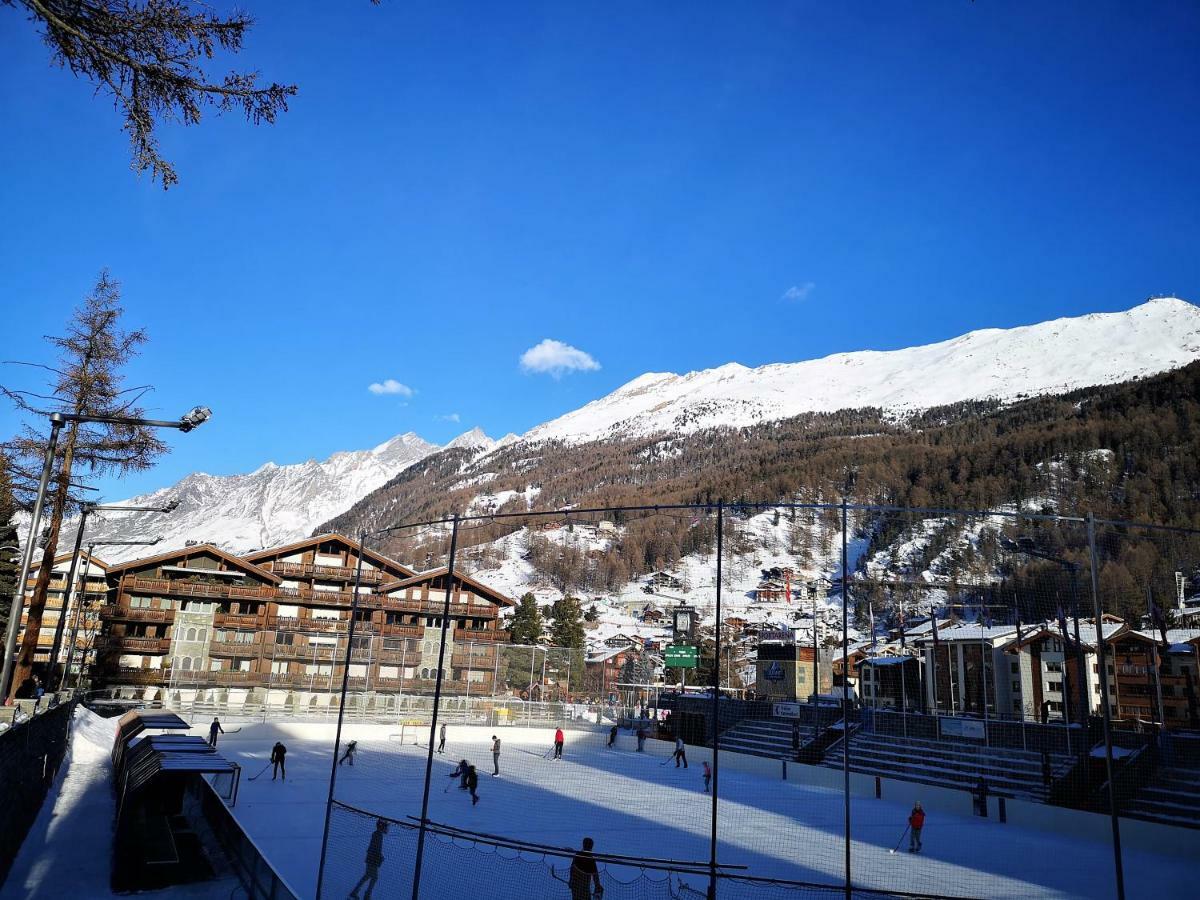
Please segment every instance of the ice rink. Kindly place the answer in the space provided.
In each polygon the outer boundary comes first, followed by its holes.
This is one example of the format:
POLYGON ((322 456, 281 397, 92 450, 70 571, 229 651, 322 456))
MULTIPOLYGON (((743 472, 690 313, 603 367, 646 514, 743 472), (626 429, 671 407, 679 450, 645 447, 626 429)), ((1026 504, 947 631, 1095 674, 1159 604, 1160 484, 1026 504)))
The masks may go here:
MULTIPOLYGON (((604 748, 605 733, 568 731, 564 760, 547 759, 553 730, 509 727, 498 730, 503 742, 500 777, 491 777, 490 729, 450 726, 446 755, 433 757, 429 819, 455 827, 561 847, 577 847, 585 835, 595 838, 597 852, 705 862, 709 855, 712 798, 703 792, 699 750, 687 770, 666 761, 670 745, 648 740, 646 753, 636 753, 634 738, 622 732, 615 750, 604 748), (479 766, 478 806, 446 777, 461 757, 479 766)), ((1027 829, 989 819, 930 810, 921 853, 890 852, 901 838, 912 800, 921 799, 922 786, 913 784, 910 798, 853 797, 851 805, 852 879, 857 887, 939 895, 998 898, 1114 896, 1111 845, 1094 837, 1027 829)), ((332 724, 248 724, 222 738, 218 749, 245 767, 235 815, 286 880, 305 898, 315 894, 334 730, 332 724), (276 739, 287 745, 287 781, 272 781, 270 770, 250 782, 263 769, 276 739)), ((725 754, 720 776, 719 860, 753 875, 840 886, 844 872, 844 807, 841 791, 800 784, 734 766, 735 754, 725 754)), ((339 767, 335 797, 344 804, 402 821, 419 816, 427 730, 407 729, 407 744, 398 741, 399 726, 349 725, 342 741, 358 740, 356 765, 339 767)), ((569 896, 566 886, 543 876, 540 856, 474 848, 469 842, 432 841, 425 861, 422 897, 487 898, 569 896)), ((1127 848, 1124 858, 1128 897, 1187 897, 1200 869, 1180 856, 1127 848)), ((334 817, 325 896, 345 897, 361 874, 373 819, 338 814, 334 817)), ((412 851, 410 835, 397 826, 387 834, 377 896, 408 896, 412 851)), ((612 869, 618 881, 639 874, 612 869)))

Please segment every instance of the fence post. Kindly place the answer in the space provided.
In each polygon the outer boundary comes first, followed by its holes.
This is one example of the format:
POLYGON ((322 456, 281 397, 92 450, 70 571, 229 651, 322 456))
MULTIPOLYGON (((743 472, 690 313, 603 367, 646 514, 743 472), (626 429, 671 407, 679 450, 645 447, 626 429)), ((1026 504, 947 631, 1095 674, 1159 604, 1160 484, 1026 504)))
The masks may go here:
POLYGON ((1103 630, 1102 605, 1098 587, 1098 562, 1095 537, 1095 519, 1090 511, 1087 515, 1087 530, 1090 558, 1090 577, 1093 600, 1096 634, 1097 663, 1101 693, 1102 715, 1108 800, 1111 823, 1117 899, 1124 900, 1125 893, 1119 819, 1113 780, 1113 763, 1110 707, 1109 703, 1107 666, 1103 630))
POLYGON ((844 892, 846 900, 852 900, 851 873, 851 829, 850 774, 849 689, 848 626, 847 584, 849 575, 848 564, 848 532, 847 497, 843 494, 841 505, 841 539, 842 547, 841 570, 843 680, 842 700, 844 809, 844 859, 845 871, 844 892))
POLYGON ((454 573, 459 525, 459 518, 457 512, 453 517, 447 572, 447 580, 440 634, 437 673, 431 718, 423 790, 422 805, 414 867, 411 900, 419 900, 421 871, 426 834, 432 764, 444 672, 444 661, 451 600, 454 588, 454 573))
POLYGON ((720 664, 722 627, 721 616, 722 588, 723 522, 723 500, 717 503, 715 630, 714 664, 711 678, 712 692, 712 795, 711 800, 710 873, 708 893, 708 900, 717 900, 717 862, 719 763, 720 664))
POLYGON ((351 617, 348 629, 346 651, 336 727, 334 752, 332 756, 331 769, 325 815, 316 889, 316 900, 320 900, 321 896, 323 875, 326 860, 333 799, 338 767, 338 755, 346 700, 354 634, 365 547, 366 532, 361 532, 359 536, 358 559, 356 568, 351 608, 351 617))

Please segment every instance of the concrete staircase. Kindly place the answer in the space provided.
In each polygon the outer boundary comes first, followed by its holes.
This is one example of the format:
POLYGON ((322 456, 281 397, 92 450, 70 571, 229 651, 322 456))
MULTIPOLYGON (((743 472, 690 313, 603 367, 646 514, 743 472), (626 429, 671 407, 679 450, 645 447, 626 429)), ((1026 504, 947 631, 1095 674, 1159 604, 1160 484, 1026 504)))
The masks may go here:
POLYGON ((1156 772, 1152 781, 1135 793, 1131 800, 1124 804, 1119 811, 1123 816, 1200 829, 1200 769, 1162 767, 1156 772))
MULTIPOLYGON (((942 741, 903 738, 889 735, 858 732, 850 738, 850 767, 852 771, 938 786, 966 790, 975 789, 982 775, 991 794, 1045 801, 1048 792, 1043 782, 1041 753, 1006 748, 993 748, 942 741)), ((823 765, 841 769, 843 764, 843 745, 837 745, 826 753, 823 765)), ((1072 757, 1051 753, 1051 771, 1054 776, 1071 764, 1072 757)))
MULTIPOLYGON (((720 749, 779 759, 778 758, 792 759, 793 754, 792 731, 793 719, 745 719, 720 735, 720 749)), ((810 725, 800 724, 800 739, 801 745, 812 737, 814 731, 810 725)))

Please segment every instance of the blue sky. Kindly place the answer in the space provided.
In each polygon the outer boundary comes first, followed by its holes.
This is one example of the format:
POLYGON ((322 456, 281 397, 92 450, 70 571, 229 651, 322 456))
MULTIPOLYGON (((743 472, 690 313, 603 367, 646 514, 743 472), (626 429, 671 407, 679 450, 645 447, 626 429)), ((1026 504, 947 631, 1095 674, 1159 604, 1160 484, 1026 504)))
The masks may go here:
MULTIPOLYGON (((151 405, 165 416, 205 402, 216 418, 192 436, 170 436, 176 450, 152 472, 101 486, 110 500, 170 483, 191 471, 235 472, 372 445, 408 429, 440 442, 476 424, 494 435, 522 431, 604 394, 645 371, 686 371, 737 361, 750 366, 863 348, 894 349, 984 328, 1129 307, 1158 292, 1200 300, 1200 8, 1190 3, 512 4, 244 2, 258 19, 239 64, 301 88, 278 125, 253 128, 235 114, 160 133, 182 182, 169 192, 130 172, 128 146, 110 100, 56 68, 17 10, 0 6, 0 215, 1 358, 43 360, 40 334, 56 331, 105 265, 123 283, 129 323, 147 328, 153 339, 129 379, 157 386, 151 405), (542 368, 568 357, 584 367, 555 374, 522 368, 522 354, 542 345, 530 358, 542 368)), ((36 375, 4 366, 2 382, 37 388, 36 375)), ((0 432, 11 433, 17 420, 2 409, 0 432)))

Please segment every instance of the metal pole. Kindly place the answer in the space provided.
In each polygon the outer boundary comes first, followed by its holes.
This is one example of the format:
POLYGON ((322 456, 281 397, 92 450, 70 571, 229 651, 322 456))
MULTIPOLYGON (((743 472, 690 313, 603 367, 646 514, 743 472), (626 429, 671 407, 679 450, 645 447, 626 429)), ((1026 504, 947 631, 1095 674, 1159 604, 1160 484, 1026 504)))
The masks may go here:
POLYGON ((844 847, 845 882, 844 886, 845 900, 852 900, 851 871, 851 816, 850 793, 850 756, 848 664, 848 616, 847 587, 848 579, 847 498, 843 495, 841 506, 841 531, 842 547, 841 570, 843 671, 842 707, 843 743, 844 847))
POLYGON ((982 693, 982 704, 985 729, 985 746, 990 746, 990 741, 988 724, 989 720, 988 711, 988 692, 987 685, 988 681, 987 650, 988 645, 984 638, 985 598, 981 591, 980 600, 980 634, 981 668, 980 673, 982 693))
POLYGON ((10 684, 16 657, 16 643, 23 611, 26 586, 36 544, 47 487, 51 475, 59 434, 65 419, 60 413, 54 413, 49 416, 52 426, 48 440, 38 489, 31 515, 29 530, 13 595, 5 639, 4 657, 0 675, 0 695, 7 699, 11 694, 10 684))
MULTIPOLYGON (((64 669, 63 679, 65 680, 70 669, 77 640, 82 616, 82 601, 77 601, 77 606, 69 639, 68 657, 64 669)), ((85 649, 80 654, 77 677, 74 681, 74 686, 77 690, 82 685, 82 674, 88 666, 87 658, 89 642, 85 642, 85 649)), ((88 567, 85 571, 83 596, 86 601, 86 574, 90 567, 94 552, 95 542, 89 542, 86 552, 86 557, 88 561, 88 567)), ((173 672, 171 678, 175 677, 173 672)))
POLYGON ((1119 819, 1113 781, 1113 760, 1111 726, 1111 714, 1109 706, 1107 673, 1103 629, 1101 600, 1098 588, 1097 556, 1095 537, 1095 523, 1093 515, 1090 511, 1087 516, 1087 528, 1090 557, 1090 577, 1096 626, 1096 645, 1101 692, 1102 715, 1109 808, 1111 821, 1117 900, 1124 900, 1125 892, 1119 819))
MULTIPOLYGON (((1086 680, 1086 664, 1080 635, 1079 616, 1079 599, 1077 587, 1078 575, 1078 565, 1070 564, 1073 611, 1074 635, 1076 650, 1077 676, 1080 705, 1079 712, 1080 722, 1084 729, 1085 744, 1088 740, 1088 721, 1091 713, 1086 680)), ((1098 632, 1101 624, 1098 617, 1096 624, 1098 632)))
MULTIPOLYGON (((59 616, 56 624, 49 662, 49 669, 52 674, 60 653, 66 620, 69 614, 70 604, 83 536, 90 507, 86 505, 82 508, 81 517, 72 554, 59 616)), ((60 691, 65 680, 65 668, 58 683, 60 691)), ((84 580, 86 585, 86 571, 90 569, 90 557, 85 571, 84 580)), ((68 651, 68 662, 71 655, 68 651)), ((86 589, 83 593, 86 598, 86 589)))
POLYGON ((810 582, 810 588, 812 604, 813 652, 813 661, 812 668, 813 680, 810 699, 813 705, 813 725, 816 729, 817 705, 817 696, 820 692, 818 662, 819 651, 818 644, 817 605, 817 591, 815 585, 810 582))
POLYGON ((348 684, 356 617, 365 547, 366 532, 361 532, 359 538, 359 553, 356 568, 347 644, 335 736, 335 744, 331 764, 331 770, 325 815, 316 889, 316 900, 321 898, 323 874, 326 862, 333 800, 338 767, 338 758, 348 684))
POLYGON ((428 811, 431 775, 443 675, 444 660, 451 599, 453 592, 459 518, 457 513, 453 516, 447 575, 447 583, 441 625, 437 672, 425 771, 421 814, 414 866, 411 900, 419 900, 422 861, 428 822, 428 811))
POLYGON ((712 674, 712 781, 710 850, 708 900, 717 900, 717 865, 719 752, 720 675, 719 671, 722 625, 721 620, 723 537, 723 500, 717 503, 717 519, 715 629, 715 655, 712 674))

